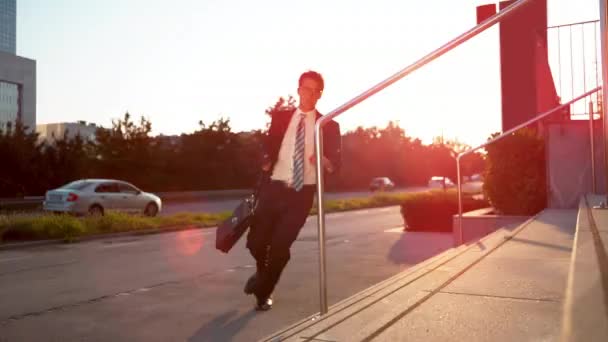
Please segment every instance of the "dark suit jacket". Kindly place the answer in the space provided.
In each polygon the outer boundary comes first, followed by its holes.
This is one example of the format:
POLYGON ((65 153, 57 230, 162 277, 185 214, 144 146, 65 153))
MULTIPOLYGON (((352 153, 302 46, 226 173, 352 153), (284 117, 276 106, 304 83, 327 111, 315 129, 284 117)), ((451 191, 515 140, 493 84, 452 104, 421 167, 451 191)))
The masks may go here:
MULTIPOLYGON (((265 138, 264 145, 264 162, 271 161, 271 171, 273 170, 277 160, 282 141, 295 110, 289 111, 278 112, 273 115, 268 133, 265 138)), ((339 172, 341 164, 341 138, 339 124, 332 120, 323 126, 323 150, 324 156, 330 160, 334 169, 331 175, 335 175, 339 172)), ((317 120, 322 117, 317 111, 317 120)), ((326 179, 328 175, 326 171, 325 175, 326 179)))

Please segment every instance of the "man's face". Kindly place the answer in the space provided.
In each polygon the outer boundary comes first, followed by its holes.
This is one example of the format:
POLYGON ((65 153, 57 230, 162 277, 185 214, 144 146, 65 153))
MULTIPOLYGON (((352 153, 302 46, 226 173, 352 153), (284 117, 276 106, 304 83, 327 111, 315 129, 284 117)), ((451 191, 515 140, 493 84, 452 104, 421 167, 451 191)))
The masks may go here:
POLYGON ((322 92, 321 86, 318 82, 313 79, 309 78, 304 78, 301 83, 298 89, 298 94, 300 98, 300 109, 307 111, 311 110, 315 108, 318 100, 321 98, 322 92))

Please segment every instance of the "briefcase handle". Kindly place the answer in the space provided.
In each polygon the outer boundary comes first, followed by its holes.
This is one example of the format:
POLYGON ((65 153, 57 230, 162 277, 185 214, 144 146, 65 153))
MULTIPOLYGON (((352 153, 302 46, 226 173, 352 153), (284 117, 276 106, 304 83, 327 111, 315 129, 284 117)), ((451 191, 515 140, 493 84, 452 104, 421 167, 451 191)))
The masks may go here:
POLYGON ((266 171, 262 170, 259 176, 253 191, 254 202, 258 203, 257 202, 262 187, 270 181, 271 174, 270 171, 266 171))

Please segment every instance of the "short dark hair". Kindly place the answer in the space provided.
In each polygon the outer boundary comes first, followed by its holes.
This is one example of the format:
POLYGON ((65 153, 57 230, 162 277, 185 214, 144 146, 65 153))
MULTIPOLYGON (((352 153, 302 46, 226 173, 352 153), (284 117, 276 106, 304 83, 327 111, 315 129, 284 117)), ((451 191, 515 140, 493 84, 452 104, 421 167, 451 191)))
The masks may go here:
POLYGON ((300 78, 299 79, 299 86, 301 86, 304 79, 311 79, 315 81, 320 84, 322 91, 324 88, 324 81, 322 76, 320 73, 310 70, 301 74, 300 78))

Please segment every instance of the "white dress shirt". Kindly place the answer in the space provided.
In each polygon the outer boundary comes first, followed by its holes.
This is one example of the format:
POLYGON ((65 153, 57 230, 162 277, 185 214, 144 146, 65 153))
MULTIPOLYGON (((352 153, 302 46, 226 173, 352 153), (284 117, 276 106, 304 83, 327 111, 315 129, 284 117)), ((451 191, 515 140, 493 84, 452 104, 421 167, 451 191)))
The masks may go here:
POLYGON ((286 131, 279 151, 278 158, 271 177, 272 180, 282 181, 291 186, 293 182, 293 156, 295 152, 295 143, 297 127, 301 114, 305 114, 305 123, 304 174, 304 185, 316 184, 316 178, 314 160, 312 164, 309 159, 314 153, 314 128, 316 116, 316 110, 303 113, 298 107, 293 115, 286 131))

